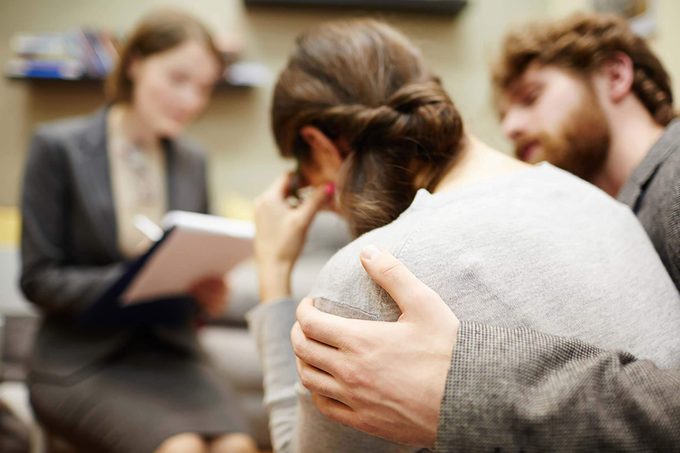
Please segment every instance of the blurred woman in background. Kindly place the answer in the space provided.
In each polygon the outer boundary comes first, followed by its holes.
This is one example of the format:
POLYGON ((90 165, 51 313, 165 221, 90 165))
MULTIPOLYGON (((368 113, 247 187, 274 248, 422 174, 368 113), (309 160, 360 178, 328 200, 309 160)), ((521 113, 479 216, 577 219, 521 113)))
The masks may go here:
POLYGON ((192 16, 176 11, 161 11, 145 17, 129 37, 106 87, 109 104, 91 116, 64 120, 39 127, 31 143, 25 173, 22 203, 22 263, 21 286, 26 298, 38 306, 44 316, 34 346, 29 379, 31 403, 45 429, 83 451, 121 453, 231 451, 256 451, 231 391, 202 353, 196 339, 195 318, 203 313, 215 315, 223 311, 227 290, 221 276, 209 276, 194 285, 190 296, 107 310, 105 322, 93 321, 97 301, 123 273, 127 263, 147 250, 151 242, 135 228, 134 219, 140 214, 158 223, 167 210, 208 211, 206 164, 201 148, 180 136, 185 127, 204 111, 214 86, 223 72, 223 62, 208 30, 192 16))

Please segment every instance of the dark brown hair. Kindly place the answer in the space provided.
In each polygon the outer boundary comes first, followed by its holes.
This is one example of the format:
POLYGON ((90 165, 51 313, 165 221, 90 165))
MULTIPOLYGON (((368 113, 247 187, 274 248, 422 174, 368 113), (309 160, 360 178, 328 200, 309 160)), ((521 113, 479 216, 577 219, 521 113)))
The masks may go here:
POLYGON ((153 12, 142 18, 130 35, 122 49, 116 66, 107 79, 105 87, 106 98, 110 102, 127 102, 131 100, 133 84, 128 75, 129 67, 134 58, 144 58, 154 54, 166 51, 178 46, 189 40, 194 40, 204 45, 207 50, 213 55, 220 68, 224 69, 224 60, 215 45, 211 34, 207 27, 194 17, 184 12, 170 9, 164 9, 153 12))
POLYGON ((617 53, 624 53, 632 60, 634 75, 632 90, 658 124, 665 126, 675 117, 670 77, 659 60, 650 49, 645 40, 633 33, 625 19, 612 15, 579 13, 558 21, 537 23, 517 29, 506 36, 503 46, 502 54, 493 71, 493 81, 497 94, 504 91, 525 72, 528 66, 534 62, 544 65, 555 65, 569 70, 576 74, 589 75, 598 70, 605 61, 617 53))
POLYGON ((273 132, 281 154, 304 161, 309 158, 309 149, 300 136, 300 129, 306 125, 316 126, 337 143, 345 154, 344 170, 339 198, 340 208, 348 219, 353 233, 358 235, 390 222, 409 206, 417 190, 422 187, 432 190, 443 176, 456 155, 463 137, 463 125, 460 115, 437 79, 426 70, 419 51, 400 33, 386 24, 371 20, 353 20, 322 24, 298 37, 295 48, 275 87, 271 114, 273 132))

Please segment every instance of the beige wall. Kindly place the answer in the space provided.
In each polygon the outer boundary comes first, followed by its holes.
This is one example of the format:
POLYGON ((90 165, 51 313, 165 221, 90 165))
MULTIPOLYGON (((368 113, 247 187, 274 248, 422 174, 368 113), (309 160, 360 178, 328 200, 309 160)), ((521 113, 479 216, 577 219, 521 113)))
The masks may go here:
MULTIPOLYGON (((90 25, 125 31, 144 12, 158 5, 179 5, 195 13, 217 30, 238 30, 246 41, 246 57, 264 63, 275 74, 283 65, 296 33, 319 21, 352 15, 348 13, 288 11, 265 9, 245 10, 240 0, 153 1, 149 0, 1 0, 0 5, 0 62, 4 63, 9 55, 9 37, 16 32, 60 31, 80 25, 90 25)), ((441 76, 467 120, 469 129, 495 146, 508 150, 489 104, 489 94, 487 64, 507 26, 532 18, 560 15, 572 10, 579 2, 567 0, 472 0, 457 18, 404 15, 385 13, 381 15, 407 33, 422 49, 433 70, 441 76)), ((219 209, 224 210, 227 204, 232 208, 241 199, 245 204, 264 188, 287 164, 278 159, 269 133, 267 112, 273 80, 264 87, 250 90, 226 89, 217 92, 207 113, 188 132, 204 144, 211 154, 211 191, 219 209)), ((0 205, 14 205, 17 201, 26 146, 35 123, 92 111, 102 102, 101 87, 97 83, 31 82, 0 80, 0 205)), ((680 68, 672 46, 680 32, 674 30, 674 20, 680 18, 680 1, 662 0, 660 4, 660 34, 655 45, 673 74, 680 74, 680 68)))

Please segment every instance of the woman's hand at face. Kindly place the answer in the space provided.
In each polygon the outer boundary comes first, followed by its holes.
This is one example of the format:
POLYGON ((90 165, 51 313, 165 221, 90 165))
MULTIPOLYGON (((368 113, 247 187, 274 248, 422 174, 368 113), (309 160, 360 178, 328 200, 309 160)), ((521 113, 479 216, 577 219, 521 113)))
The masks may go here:
POLYGON ((212 276, 200 280, 194 283, 189 290, 190 295, 194 298, 205 313, 212 318, 216 318, 226 310, 228 295, 228 288, 224 278, 220 277, 212 276))
POLYGON ((298 206, 292 207, 286 198, 290 175, 282 175, 256 200, 255 215, 256 234, 255 241, 255 254, 259 276, 261 301, 265 302, 290 296, 290 274, 304 244, 306 233, 315 215, 329 199, 333 192, 326 187, 312 188, 298 206))

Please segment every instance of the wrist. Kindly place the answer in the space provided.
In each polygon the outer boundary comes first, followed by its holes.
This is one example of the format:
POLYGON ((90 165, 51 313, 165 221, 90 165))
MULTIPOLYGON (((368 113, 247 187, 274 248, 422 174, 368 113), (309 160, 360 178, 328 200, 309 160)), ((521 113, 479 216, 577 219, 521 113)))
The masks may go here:
POLYGON ((282 263, 258 263, 259 285, 260 298, 261 302, 266 302, 291 297, 291 287, 290 283, 292 270, 292 266, 282 263))

